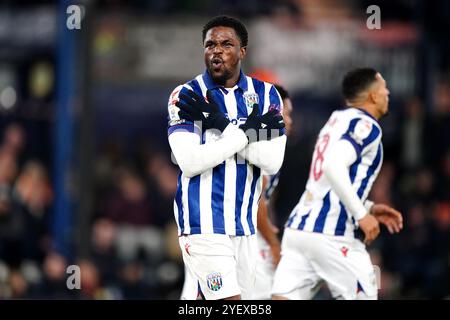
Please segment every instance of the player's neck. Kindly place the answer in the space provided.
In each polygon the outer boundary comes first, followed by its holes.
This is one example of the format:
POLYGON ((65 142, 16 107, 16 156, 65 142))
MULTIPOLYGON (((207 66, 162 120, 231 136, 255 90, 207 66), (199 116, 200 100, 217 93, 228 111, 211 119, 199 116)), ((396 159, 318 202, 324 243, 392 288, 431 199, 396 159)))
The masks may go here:
POLYGON ((237 85, 238 82, 240 77, 240 72, 236 72, 231 78, 227 79, 224 85, 225 88, 232 88, 237 85))
POLYGON ((378 120, 380 119, 381 115, 379 114, 375 105, 366 105, 362 108, 374 118, 378 120))

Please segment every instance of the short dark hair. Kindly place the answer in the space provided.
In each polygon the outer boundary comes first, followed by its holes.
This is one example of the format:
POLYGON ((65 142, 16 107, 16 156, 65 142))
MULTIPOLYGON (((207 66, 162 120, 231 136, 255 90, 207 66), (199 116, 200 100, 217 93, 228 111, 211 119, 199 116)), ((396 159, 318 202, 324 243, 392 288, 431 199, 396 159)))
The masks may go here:
POLYGON ((290 98, 289 93, 284 87, 278 84, 274 84, 275 88, 276 88, 280 95, 282 100, 290 98))
POLYGON ((202 43, 205 40, 207 32, 211 29, 215 27, 219 27, 220 26, 233 28, 240 39, 241 46, 246 47, 248 43, 248 33, 246 28, 244 24, 240 21, 232 17, 223 15, 221 16, 217 16, 213 18, 204 25, 202 32, 202 43))
POLYGON ((357 68, 359 69, 354 69, 348 72, 344 77, 342 84, 342 93, 345 99, 350 101, 354 99, 361 93, 369 87, 376 79, 376 74, 379 72, 372 68, 357 68))

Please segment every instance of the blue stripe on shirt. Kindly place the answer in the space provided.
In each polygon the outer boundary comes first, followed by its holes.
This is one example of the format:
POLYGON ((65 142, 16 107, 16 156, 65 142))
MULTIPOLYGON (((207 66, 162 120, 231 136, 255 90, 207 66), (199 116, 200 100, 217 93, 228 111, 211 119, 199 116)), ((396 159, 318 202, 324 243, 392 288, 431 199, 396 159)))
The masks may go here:
POLYGON ((217 89, 215 89, 211 90, 212 97, 214 100, 214 102, 216 102, 220 108, 220 109, 223 113, 227 115, 227 111, 224 98, 224 95, 218 87, 217 89))
POLYGON ((349 173, 351 182, 353 185, 354 180, 355 180, 358 168, 358 167, 361 163, 362 158, 359 156, 355 162, 350 166, 349 173))
POLYGON ((340 207, 340 211, 336 227, 335 231, 335 235, 338 236, 344 235, 346 228, 346 223, 348 216, 347 211, 341 201, 339 203, 340 207))
POLYGON ((259 104, 260 114, 261 114, 264 108, 265 98, 265 87, 264 83, 254 78, 252 78, 252 80, 255 91, 259 96, 259 104))
POLYGON ((213 227, 214 233, 218 233, 225 234, 224 219, 224 194, 225 180, 224 182, 225 174, 225 164, 223 163, 213 168, 212 189, 212 196, 211 203, 213 218, 213 227))
POLYGON ((354 131, 354 129, 358 121, 362 119, 358 118, 355 118, 350 121, 349 126, 346 132, 342 135, 341 139, 343 139, 349 141, 355 149, 355 151, 356 151, 358 158, 361 153, 362 150, 362 146, 355 141, 351 136, 351 132, 352 134, 354 131))
POLYGON ((251 184, 250 195, 248 203, 247 214, 247 221, 252 235, 253 234, 255 233, 255 230, 252 219, 253 209, 253 201, 257 201, 260 199, 254 199, 254 195, 256 186, 256 184, 260 176, 261 171, 259 167, 253 166, 253 179, 251 184))
POLYGON ((191 234, 201 233, 200 214, 200 174, 191 178, 190 179, 188 189, 188 196, 189 218, 189 222, 191 230, 191 234))
POLYGON ((243 196, 245 191, 245 187, 247 178, 247 163, 241 164, 236 164, 236 190, 235 213, 236 235, 245 235, 241 221, 241 212, 243 201, 243 196))
POLYGON ((175 201, 177 206, 178 212, 178 224, 180 228, 180 234, 184 234, 184 214, 182 200, 182 188, 181 177, 182 173, 180 172, 178 176, 178 184, 176 193, 175 197, 175 201))
POLYGON ((330 208, 330 191, 328 191, 323 200, 323 204, 315 223, 313 231, 316 232, 322 232, 324 228, 326 218, 330 208))
MULTIPOLYGON (((245 235, 241 219, 241 212, 246 208, 242 208, 243 202, 243 198, 247 181, 247 170, 249 170, 248 161, 243 159, 237 154, 235 155, 236 165, 236 194, 235 209, 235 213, 236 235, 245 235)), ((234 91, 237 107, 237 118, 247 118, 247 109, 240 89, 234 91)))
POLYGON ((292 224, 295 217, 296 217, 297 213, 297 211, 296 211, 292 213, 291 214, 288 220, 285 225, 285 227, 291 227, 292 224))
POLYGON ((302 218, 298 228, 299 230, 303 230, 306 223, 307 218, 309 217, 312 209, 310 209, 306 215, 302 216, 302 218))
POLYGON ((381 131, 380 130, 377 126, 373 125, 372 124, 372 128, 371 132, 367 138, 363 140, 362 147, 363 150, 366 147, 376 139, 379 135, 381 131))
POLYGON ((365 177, 361 182, 361 184, 357 192, 357 193, 360 199, 363 195, 366 188, 368 184, 369 179, 371 178, 375 171, 378 167, 381 161, 381 153, 382 155, 381 143, 378 147, 377 153, 375 158, 372 163, 368 169, 365 177))
POLYGON ((236 101, 237 109, 237 118, 247 118, 248 116, 248 114, 245 102, 243 98, 243 94, 242 94, 241 90, 235 90, 234 93, 236 101))

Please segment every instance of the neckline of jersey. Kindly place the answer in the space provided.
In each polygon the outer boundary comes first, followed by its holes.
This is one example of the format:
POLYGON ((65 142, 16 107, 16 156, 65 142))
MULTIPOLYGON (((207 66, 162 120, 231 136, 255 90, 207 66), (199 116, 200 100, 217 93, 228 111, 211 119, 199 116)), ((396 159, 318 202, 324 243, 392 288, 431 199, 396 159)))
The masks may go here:
POLYGON ((368 112, 365 110, 361 108, 357 107, 349 107, 355 109, 356 109, 360 111, 368 116, 374 120, 378 123, 380 122, 373 116, 368 112))

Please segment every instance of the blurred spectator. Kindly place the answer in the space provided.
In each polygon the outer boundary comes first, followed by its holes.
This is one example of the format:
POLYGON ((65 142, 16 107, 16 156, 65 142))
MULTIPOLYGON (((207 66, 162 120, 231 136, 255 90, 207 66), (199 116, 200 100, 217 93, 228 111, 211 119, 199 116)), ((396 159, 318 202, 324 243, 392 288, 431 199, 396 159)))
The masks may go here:
POLYGON ((5 151, 10 153, 13 157, 19 160, 19 163, 22 163, 22 154, 24 150, 26 143, 26 135, 24 130, 22 126, 17 123, 12 123, 6 127, 4 131, 2 147, 5 151))
POLYGON ((150 191, 150 196, 155 207, 155 224, 163 228, 168 222, 173 222, 173 195, 175 194, 177 186, 177 179, 178 171, 172 164, 166 155, 158 152, 148 158, 146 172, 147 184, 150 191))
POLYGON ((27 297, 28 289, 28 283, 20 272, 20 271, 16 270, 12 270, 10 273, 9 277, 10 297, 8 298, 15 299, 22 299, 27 297))
POLYGON ((101 282, 99 272, 96 266, 91 261, 87 260, 82 260, 77 262, 80 269, 80 275, 81 297, 83 299, 98 299, 102 298, 102 293, 101 282))
POLYGON ((66 283, 67 277, 66 270, 68 265, 66 259, 62 256, 54 252, 50 252, 45 258, 43 265, 43 280, 38 289, 36 290, 37 298, 52 299, 71 299, 76 298, 78 294, 77 290, 69 290, 66 283))
POLYGON ((14 197, 16 204, 16 210, 22 215, 24 222, 24 226, 22 242, 23 251, 21 256, 26 259, 31 259, 41 261, 50 246, 49 224, 49 217, 48 212, 52 199, 52 191, 45 168, 39 162, 33 161, 27 162, 18 178, 14 188, 14 197))
POLYGON ((118 268, 117 251, 115 246, 116 228, 115 224, 110 219, 101 218, 94 222, 92 233, 91 258, 99 270, 101 282, 105 285, 117 284, 117 277, 116 273, 118 268))
POLYGON ((16 209, 12 193, 12 187, 17 174, 18 169, 15 157, 9 150, 1 150, 0 153, 0 256, 7 264, 19 266, 21 258, 21 241, 24 230, 24 223, 23 216, 16 209))
POLYGON ((103 217, 110 220, 115 224, 117 229, 115 243, 117 247, 119 257, 124 261, 130 261, 136 259, 141 252, 145 253, 145 258, 150 262, 155 263, 160 260, 163 253, 161 249, 162 247, 163 236, 162 232, 158 227, 154 225, 155 212, 149 200, 144 182, 134 170, 126 166, 122 166, 116 170, 114 185, 115 189, 106 197, 103 217))

